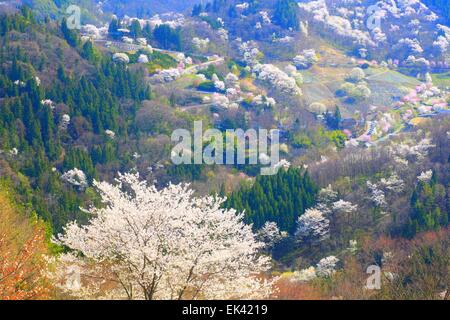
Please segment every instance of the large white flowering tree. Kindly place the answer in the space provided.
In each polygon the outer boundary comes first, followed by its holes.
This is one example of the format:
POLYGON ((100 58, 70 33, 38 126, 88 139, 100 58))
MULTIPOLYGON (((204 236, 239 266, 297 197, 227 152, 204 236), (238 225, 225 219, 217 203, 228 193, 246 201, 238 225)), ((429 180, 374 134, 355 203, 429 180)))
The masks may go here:
POLYGON ((140 180, 138 174, 124 174, 119 176, 117 184, 113 185, 106 182, 94 183, 99 191, 105 206, 88 210, 92 217, 87 225, 80 226, 75 222, 69 223, 56 241, 72 250, 62 256, 56 274, 60 279, 62 288, 82 298, 101 297, 131 299, 178 299, 255 298, 267 297, 272 289, 272 283, 266 280, 262 280, 261 276, 269 267, 270 259, 260 254, 263 243, 256 241, 250 226, 242 222, 243 215, 233 211, 220 208, 223 200, 212 196, 200 198, 193 197, 193 191, 184 185, 170 185, 160 191, 140 180), (79 284, 67 280, 67 272, 74 274, 74 270, 79 270, 79 284))
POLYGON ((326 217, 324 213, 316 208, 307 209, 303 215, 298 218, 298 222, 297 229, 295 235, 298 241, 313 241, 322 240, 326 239, 329 235, 329 231, 330 221, 326 217))

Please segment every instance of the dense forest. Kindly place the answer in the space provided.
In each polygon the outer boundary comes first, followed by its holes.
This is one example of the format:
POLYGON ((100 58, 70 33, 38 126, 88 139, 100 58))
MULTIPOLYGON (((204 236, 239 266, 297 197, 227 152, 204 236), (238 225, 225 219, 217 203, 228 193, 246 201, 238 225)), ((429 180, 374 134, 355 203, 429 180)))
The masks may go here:
POLYGON ((305 212, 306 209, 314 205, 317 192, 317 187, 306 172, 299 169, 289 169, 288 171, 280 170, 277 175, 269 176, 258 176, 252 186, 248 188, 244 187, 233 193, 229 197, 225 205, 230 208, 234 208, 239 211, 245 211, 245 219, 247 223, 252 223, 255 229, 259 229, 267 222, 276 222, 280 229, 286 231, 293 232, 298 217, 305 212))

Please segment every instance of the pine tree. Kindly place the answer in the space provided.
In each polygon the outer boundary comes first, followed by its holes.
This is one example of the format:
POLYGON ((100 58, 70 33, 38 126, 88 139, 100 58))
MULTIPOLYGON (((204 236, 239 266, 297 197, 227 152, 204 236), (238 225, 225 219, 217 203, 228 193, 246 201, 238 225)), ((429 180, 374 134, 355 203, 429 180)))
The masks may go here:
POLYGON ((77 47, 79 43, 79 39, 77 34, 76 31, 69 29, 67 25, 67 21, 64 17, 61 23, 61 30, 62 32, 64 37, 69 45, 73 47, 77 47))
POLYGON ((292 168, 288 170, 280 170, 275 176, 258 176, 251 187, 243 187, 239 190, 231 194, 225 204, 226 208, 234 208, 240 211, 245 210, 245 218, 247 223, 253 223, 254 229, 259 229, 268 221, 276 222, 280 229, 286 231, 293 232, 295 228, 295 223, 299 215, 303 214, 306 209, 313 206, 315 197, 317 193, 317 188, 310 178, 307 172, 297 169, 292 168))
POLYGON ((299 23, 297 15, 297 2, 293 0, 278 0, 275 6, 274 13, 274 22, 282 27, 287 29, 290 28, 297 30, 299 29, 299 23))

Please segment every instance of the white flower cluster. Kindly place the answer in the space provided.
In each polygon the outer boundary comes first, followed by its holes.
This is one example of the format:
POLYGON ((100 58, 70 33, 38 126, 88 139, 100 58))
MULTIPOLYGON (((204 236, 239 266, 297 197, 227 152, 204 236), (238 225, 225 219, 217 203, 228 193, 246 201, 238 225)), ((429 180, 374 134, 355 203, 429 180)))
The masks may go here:
POLYGON ((257 238, 259 241, 264 243, 266 248, 270 249, 276 244, 280 241, 288 236, 287 232, 283 231, 280 231, 276 223, 267 221, 262 228, 258 231, 257 236, 257 238))
POLYGON ((394 46, 394 50, 400 48, 398 47, 403 47, 407 48, 410 52, 414 54, 419 54, 424 52, 423 48, 422 48, 418 39, 417 39, 404 38, 399 40, 396 46, 394 46))
POLYGON ((192 40, 193 45, 199 50, 205 50, 208 48, 210 41, 210 39, 208 38, 203 39, 196 37, 195 36, 192 40))
POLYGON ((271 64, 258 64, 253 67, 253 71, 258 79, 262 81, 266 82, 271 85, 275 88, 283 93, 294 95, 301 95, 302 93, 301 89, 297 85, 296 80, 288 75, 277 67, 271 64))
POLYGON ((115 137, 115 132, 114 132, 111 130, 107 129, 106 131, 105 129, 105 133, 110 139, 114 139, 115 137))
POLYGON ((338 199, 338 194, 337 192, 333 190, 331 185, 329 185, 325 188, 323 188, 319 191, 318 198, 318 203, 324 205, 329 205, 338 199))
POLYGON ((90 24, 86 24, 86 25, 81 26, 81 34, 90 38, 97 39, 101 39, 107 36, 108 32, 108 28, 104 26, 99 28, 94 25, 90 24))
POLYGON ((366 76, 364 70, 360 68, 353 68, 350 73, 347 77, 346 80, 348 81, 355 82, 359 82, 363 80, 366 76))
POLYGON ((310 266, 309 268, 303 269, 299 271, 295 271, 292 276, 291 281, 307 282, 313 280, 318 277, 322 277, 324 278, 332 276, 336 271, 336 267, 339 259, 334 256, 329 256, 322 259, 317 263, 316 267, 310 266))
POLYGON ((241 99, 240 95, 240 91, 238 89, 234 88, 227 88, 226 91, 226 97, 231 101, 239 101, 241 99))
POLYGON ((329 234, 330 221, 328 220, 323 212, 315 208, 307 209, 303 215, 298 218, 298 222, 297 229, 295 234, 296 238, 300 241, 311 240, 317 240, 321 241, 327 238, 329 234))
POLYGON ((301 54, 294 57, 293 62, 295 66, 299 69, 306 69, 310 67, 319 61, 319 58, 314 49, 304 49, 301 54))
POLYGON ((261 18, 262 22, 262 23, 267 24, 271 24, 272 21, 271 20, 268 12, 266 11, 260 11, 259 14, 261 18))
POLYGON ((257 107, 263 107, 272 108, 276 106, 276 102, 274 98, 268 97, 261 95, 256 95, 252 100, 252 104, 257 107))
POLYGON ((299 271, 295 271, 292 276, 291 281, 295 281, 306 282, 310 281, 316 278, 317 276, 316 272, 316 268, 313 266, 308 267, 310 268, 303 269, 299 271))
POLYGON ((381 29, 378 27, 371 29, 372 35, 373 40, 377 43, 382 43, 387 41, 387 37, 385 33, 383 33, 381 29))
POLYGON ((332 204, 332 210, 335 212, 340 213, 351 213, 356 211, 357 207, 357 205, 353 205, 351 202, 340 199, 332 204))
POLYGON ((336 266, 339 261, 339 259, 334 256, 329 256, 327 257, 322 259, 318 262, 316 270, 317 275, 321 277, 328 277, 334 274, 336 270, 336 266))
POLYGON ((435 145, 431 143, 431 139, 425 138, 416 143, 411 146, 405 143, 400 144, 396 145, 392 150, 395 155, 399 157, 406 157, 411 156, 415 158, 419 161, 423 160, 427 156, 430 149, 435 147, 435 145))
POLYGON ((123 42, 127 44, 133 44, 134 40, 132 38, 125 36, 124 36, 121 38, 122 42, 123 42))
POLYGON ((153 77, 155 79, 160 82, 165 83, 174 81, 177 79, 181 77, 181 75, 180 70, 176 68, 171 68, 173 69, 167 69, 159 71, 159 73, 153 77))
POLYGON ((148 19, 142 19, 134 17, 130 17, 126 15, 122 18, 122 23, 125 25, 130 25, 134 20, 138 21, 142 29, 148 23, 152 29, 163 24, 167 25, 174 29, 180 27, 184 25, 186 20, 183 14, 178 13, 168 12, 161 15, 157 14, 148 19))
POLYGON ((313 1, 303 2, 298 4, 300 8, 311 15, 315 21, 323 25, 327 29, 331 30, 337 36, 350 39, 358 44, 366 46, 375 46, 375 44, 368 33, 357 28, 360 25, 362 25, 362 17, 358 20, 349 21, 348 19, 342 16, 330 14, 327 4, 325 0, 313 1))
POLYGON ((370 182, 372 181, 367 181, 367 185, 370 190, 371 194, 370 200, 378 207, 383 207, 387 205, 384 192, 379 188, 377 184, 370 182))
POLYGON ((141 38, 137 38, 136 41, 139 45, 143 46, 147 46, 147 39, 145 38, 139 37, 141 38))
POLYGON ((430 66, 430 61, 423 57, 415 58, 417 57, 413 55, 409 55, 405 61, 405 65, 409 66, 422 67, 426 68, 430 66))
POLYGON ((382 186, 389 191, 391 191, 395 193, 401 193, 404 189, 405 185, 403 180, 399 178, 397 174, 393 173, 387 179, 383 178, 380 181, 381 186, 382 186))
POLYGON ((113 61, 115 62, 119 62, 128 64, 131 61, 126 53, 115 53, 113 56, 113 61))
POLYGON ((83 189, 85 189, 88 185, 88 183, 87 178, 85 174, 82 170, 75 168, 73 169, 68 171, 64 173, 61 177, 62 180, 67 182, 77 187, 82 190, 83 189))
POLYGON ((54 102, 50 99, 44 99, 46 100, 42 100, 41 103, 43 105, 52 109, 52 111, 55 107, 54 102))
POLYGON ((280 161, 273 165, 273 168, 276 173, 280 168, 282 168, 286 170, 290 168, 291 164, 288 160, 284 159, 281 159, 280 161))
POLYGON ((441 54, 445 54, 448 50, 449 46, 449 42, 447 38, 443 36, 438 36, 436 40, 433 42, 433 46, 437 48, 440 52, 441 54))
POLYGON ((70 123, 71 119, 69 115, 67 114, 63 114, 61 118, 60 127, 62 130, 66 130, 68 126, 70 123))
POLYGON ((225 83, 227 88, 235 88, 239 87, 239 77, 232 73, 228 73, 225 77, 225 83))
POLYGON ((148 56, 144 54, 140 54, 137 61, 139 63, 148 63, 149 61, 148 56))
POLYGON ((219 80, 215 81, 214 82, 214 87, 219 91, 224 91, 226 87, 224 82, 219 80))
POLYGON ((229 109, 236 109, 240 106, 238 104, 234 102, 230 102, 230 99, 226 96, 222 94, 216 93, 215 92, 212 96, 212 100, 211 103, 216 106, 220 108, 229 109))
POLYGON ((239 49, 239 51, 243 58, 243 61, 249 65, 250 66, 252 66, 259 63, 259 58, 261 54, 260 50, 257 48, 255 43, 251 41, 247 41, 249 42, 244 42, 240 44, 239 49))
POLYGON ((223 28, 219 28, 217 31, 217 32, 219 36, 222 41, 228 41, 229 37, 229 35, 227 30, 223 28))
POLYGON ((271 259, 259 253, 264 244, 256 240, 251 228, 242 221, 244 214, 220 208, 224 200, 213 196, 195 198, 191 189, 184 185, 170 185, 160 191, 140 180, 138 174, 120 175, 116 185, 94 182, 106 206, 85 210, 92 216, 88 224, 80 226, 75 222, 69 223, 64 229, 64 234, 59 234, 55 242, 70 248, 72 252, 63 254, 58 261, 56 274, 59 279, 56 283, 67 283, 68 269, 79 268, 79 274, 83 277, 77 285, 63 288, 74 295, 85 299, 95 297, 115 299, 182 299, 186 298, 225 299, 233 298, 252 299, 268 297, 272 290, 272 281, 264 280, 257 277, 269 269, 271 259), (113 285, 104 286, 106 280, 113 285), (124 191, 125 185, 130 193, 124 191))
POLYGON ((244 2, 242 3, 236 4, 236 9, 240 10, 242 10, 240 11, 245 10, 249 8, 249 4, 248 2, 244 2))
POLYGON ((433 173, 433 171, 432 170, 428 170, 426 171, 421 173, 417 178, 419 181, 425 182, 423 183, 427 183, 431 180, 433 173))

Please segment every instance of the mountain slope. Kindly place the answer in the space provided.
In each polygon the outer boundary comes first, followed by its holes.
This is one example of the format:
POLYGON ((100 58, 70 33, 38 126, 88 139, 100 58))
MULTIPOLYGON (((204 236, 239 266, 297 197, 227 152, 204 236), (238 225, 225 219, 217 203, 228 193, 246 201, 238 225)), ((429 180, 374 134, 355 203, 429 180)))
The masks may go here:
POLYGON ((101 7, 103 11, 111 12, 120 16, 124 15, 135 16, 148 16, 153 15, 158 13, 162 13, 172 11, 179 12, 183 12, 191 8, 195 4, 200 2, 202 0, 186 0, 182 1, 178 0, 107 0, 102 2, 101 7))

